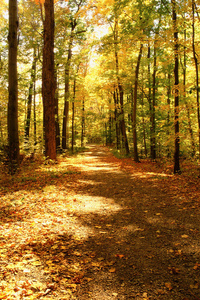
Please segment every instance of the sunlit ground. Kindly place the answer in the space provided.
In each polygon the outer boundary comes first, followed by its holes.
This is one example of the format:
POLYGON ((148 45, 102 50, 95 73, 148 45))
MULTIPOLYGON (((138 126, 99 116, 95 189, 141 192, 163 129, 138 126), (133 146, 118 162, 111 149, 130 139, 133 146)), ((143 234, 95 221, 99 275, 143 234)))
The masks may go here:
MULTIPOLYGON (((106 265, 109 269, 110 275, 115 280, 115 269, 101 258, 93 263, 93 254, 88 255, 88 259, 82 259, 81 246, 79 251, 73 249, 73 245, 81 245, 86 241, 99 235, 108 236, 112 232, 111 224, 107 223, 104 227, 98 224, 93 224, 90 219, 90 215, 107 216, 112 216, 123 211, 125 207, 115 201, 113 197, 93 195, 86 189, 81 192, 76 189, 81 185, 94 188, 100 185, 103 189, 106 184, 105 178, 95 180, 95 175, 103 174, 107 176, 121 176, 128 171, 121 168, 121 164, 111 163, 100 161, 98 156, 94 156, 91 151, 84 156, 63 159, 56 165, 41 165, 37 168, 24 170, 16 176, 13 186, 11 177, 7 176, 0 201, 1 211, 0 235, 1 241, 0 253, 2 270, 0 277, 0 299, 50 299, 49 293, 54 299, 58 299, 56 295, 57 290, 61 291, 62 299, 70 299, 75 291, 80 280, 88 282, 93 279, 87 277, 82 279, 81 275, 86 265, 90 265, 96 272, 106 265), (69 250, 70 256, 65 257, 69 250), (63 277, 59 274, 67 273, 63 277)), ((148 207, 143 213, 143 220, 150 226, 161 227, 164 231, 155 229, 155 238, 161 239, 166 228, 175 229, 177 219, 163 216, 158 209, 153 215, 148 207)), ((195 252, 200 254, 200 244, 196 242, 181 244, 190 239, 189 234, 182 234, 174 244, 178 250, 168 249, 167 255, 182 255, 183 252, 189 254, 195 252)), ((138 234, 141 241, 145 238, 145 228, 137 224, 133 221, 129 224, 116 230, 114 234, 120 237, 122 242, 131 234, 138 234)), ((145 172, 135 169, 129 177, 137 180, 151 178, 152 183, 162 178, 170 178, 174 175, 156 172, 145 172)), ((90 300, 95 295, 100 299, 101 291, 105 298, 108 296, 101 285, 101 280, 104 280, 105 273, 99 273, 99 286, 94 286, 94 291, 90 290, 90 300)), ((111 288, 110 294, 113 298, 118 296, 115 290, 111 288)), ((192 226, 185 224, 185 228, 192 234, 192 226)), ((144 198, 150 199, 151 195, 143 195, 144 198)), ((124 256, 119 253, 119 258, 124 256)), ((141 299, 145 299, 141 294, 141 299)))
MULTIPOLYGON (((20 190, 6 193, 1 199, 1 204, 8 212, 0 227, 2 240, 0 253, 5 269, 4 276, 1 281, 0 285, 2 292, 0 299, 4 299, 3 297, 10 297, 14 299, 19 299, 24 296, 30 299, 36 299, 42 292, 44 297, 49 285, 44 283, 44 275, 43 264, 40 259, 27 245, 32 244, 46 244, 50 239, 54 240, 59 235, 73 236, 73 240, 84 242, 90 236, 95 236, 95 230, 100 228, 83 225, 79 217, 84 214, 94 213, 103 214, 112 214, 121 209, 120 205, 114 203, 112 199, 101 197, 95 197, 85 194, 79 194, 72 191, 69 187, 65 187, 65 181, 68 186, 67 177, 60 185, 51 184, 47 182, 39 191, 33 187, 33 191, 26 191, 26 187, 20 190), (6 250, 10 248, 10 255, 6 250), (38 289, 38 293, 31 287, 38 289), (34 274, 37 274, 38 279, 36 279, 34 274), (8 275, 9 281, 5 280, 8 275), (27 249, 23 251, 24 246, 27 249)), ((73 163, 73 170, 64 161, 58 166, 40 166, 38 172, 45 172, 41 176, 40 180, 44 180, 45 176, 50 176, 50 178, 56 178, 65 174, 69 176, 83 171, 90 172, 102 170, 107 172, 117 172, 117 168, 113 168, 108 164, 98 163, 98 167, 94 165, 95 157, 86 157, 87 166, 82 158, 76 163, 69 159, 71 166, 73 163)), ((37 179, 37 169, 36 172, 32 172, 31 177, 24 173, 23 176, 25 182, 37 179)), ((80 183, 93 185, 98 184, 92 180, 88 181, 80 179, 80 183)), ((81 268, 81 266, 74 264, 72 272, 78 272, 81 268)), ((55 266, 49 261, 47 273, 55 266)), ((75 289, 75 285, 71 284, 69 279, 69 288, 75 289)), ((57 249, 57 243, 50 248, 57 249)), ((72 187, 74 182, 69 182, 72 187)))

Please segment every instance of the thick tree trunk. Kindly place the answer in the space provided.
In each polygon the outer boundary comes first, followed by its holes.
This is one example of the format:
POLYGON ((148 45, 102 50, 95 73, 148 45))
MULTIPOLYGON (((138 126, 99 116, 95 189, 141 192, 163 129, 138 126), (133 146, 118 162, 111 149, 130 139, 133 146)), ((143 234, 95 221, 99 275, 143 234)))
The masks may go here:
POLYGON ((136 120, 137 106, 137 96, 138 84, 139 70, 141 58, 142 56, 143 44, 141 44, 140 47, 139 53, 138 57, 137 62, 135 73, 134 93, 133 102, 133 107, 132 120, 133 136, 134 154, 134 160, 135 162, 139 162, 138 150, 137 143, 137 124, 136 120))
POLYGON ((43 60, 42 85, 43 106, 44 120, 44 127, 45 149, 45 156, 50 159, 55 160, 56 158, 56 152, 55 129, 55 84, 54 61, 54 0, 46 0, 44 4, 45 9, 44 32, 44 37, 43 60))
POLYGON ((180 141, 179 130, 179 56, 178 52, 179 48, 178 37, 177 23, 176 4, 176 0, 172 0, 172 19, 173 23, 174 39, 174 64, 175 62, 174 71, 174 79, 175 77, 174 90, 175 95, 174 102, 174 114, 175 134, 175 142, 174 161, 174 173, 180 173, 180 166, 179 161, 180 149, 179 145, 180 141))
POLYGON ((8 38, 9 46, 9 82, 8 89, 9 93, 8 110, 8 134, 9 156, 9 161, 10 173, 14 173, 19 162, 19 146, 18 123, 18 88, 17 65, 17 33, 18 27, 17 4, 17 0, 9 0, 9 34, 8 38))

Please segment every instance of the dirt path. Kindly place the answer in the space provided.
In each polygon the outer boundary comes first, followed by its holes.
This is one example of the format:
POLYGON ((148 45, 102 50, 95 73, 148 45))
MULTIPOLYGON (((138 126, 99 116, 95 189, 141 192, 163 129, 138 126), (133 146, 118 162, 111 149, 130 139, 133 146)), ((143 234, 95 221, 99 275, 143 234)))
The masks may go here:
MULTIPOLYGON (((2 295, 6 295, 5 290, 11 288, 11 282, 13 291, 10 295, 16 295, 5 298, 0 294, 0 299, 56 299, 99 300, 122 299, 200 300, 200 236, 199 199, 194 198, 192 194, 181 193, 181 180, 179 186, 175 177, 164 173, 154 173, 151 169, 144 171, 141 164, 122 166, 120 161, 112 156, 106 148, 92 145, 84 154, 72 160, 65 161, 57 167, 41 170, 35 170, 35 177, 30 180, 24 193, 22 180, 13 187, 12 195, 19 195, 23 206, 15 205, 15 212, 18 208, 17 219, 11 208, 4 214, 1 229, 7 236, 7 242, 1 247, 9 249, 7 255, 2 249, 2 268, 1 279, 2 295)), ((8 201, 7 180, 4 184, 4 195, 1 201, 8 201)))
POLYGON ((77 299, 171 299, 176 300, 185 299, 200 299, 200 263, 199 219, 190 202, 185 203, 170 194, 170 186, 164 186, 162 190, 152 179, 153 175, 149 177, 145 174, 137 172, 132 174, 125 172, 116 162, 112 162, 103 148, 94 147, 85 155, 84 168, 84 182, 78 186, 79 192, 84 198, 84 205, 92 205, 88 212, 80 217, 83 225, 93 230, 92 234, 88 236, 81 248, 82 253, 93 253, 93 268, 89 268, 87 276, 93 279, 87 284, 79 287, 77 299))

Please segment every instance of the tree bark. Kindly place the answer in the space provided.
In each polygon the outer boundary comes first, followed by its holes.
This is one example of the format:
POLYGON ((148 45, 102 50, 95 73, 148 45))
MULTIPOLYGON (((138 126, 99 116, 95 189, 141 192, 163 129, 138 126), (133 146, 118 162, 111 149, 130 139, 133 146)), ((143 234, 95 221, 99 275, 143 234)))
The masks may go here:
POLYGON ((72 109, 72 132, 71 147, 73 153, 74 150, 75 138, 74 129, 75 113, 75 105, 76 89, 76 77, 74 80, 73 90, 73 94, 72 109))
POLYGON ((8 70, 9 74, 8 83, 9 100, 8 101, 8 117, 7 121, 8 125, 8 134, 9 156, 9 164, 10 170, 9 168, 10 173, 14 173, 19 162, 19 145, 18 122, 18 87, 17 64, 17 42, 18 44, 17 37, 18 24, 17 7, 17 0, 9 0, 9 30, 8 41, 9 45, 8 70))
POLYGON ((118 44, 118 22, 117 18, 115 18, 114 33, 113 31, 114 39, 114 46, 115 58, 115 62, 117 81, 119 95, 120 111, 120 119, 122 138, 122 143, 125 148, 126 152, 127 156, 128 155, 130 151, 129 150, 128 140, 127 138, 125 121, 124 114, 124 102, 123 98, 124 98, 123 88, 120 80, 119 71, 118 48, 117 50, 118 44))
POLYGON ((132 122, 133 136, 134 154, 134 160, 135 162, 139 162, 138 150, 137 143, 137 124, 136 120, 137 104, 137 96, 138 84, 139 70, 141 58, 142 56, 143 44, 141 43, 138 57, 137 62, 135 73, 134 93, 133 101, 133 105, 132 122))
POLYGON ((175 95, 174 100, 174 114, 175 134, 175 141, 174 162, 174 173, 180 173, 180 165, 179 160, 180 150, 179 143, 180 145, 179 126, 179 56, 178 52, 179 48, 178 34, 177 23, 176 4, 176 0, 172 0, 172 19, 173 23, 174 41, 174 80, 175 78, 174 87, 174 91, 175 95))
POLYGON ((183 98, 186 106, 188 122, 188 128, 190 136, 191 144, 191 148, 192 152, 191 153, 193 157, 195 154, 195 144, 193 132, 191 119, 190 112, 190 108, 187 100, 186 93, 186 72, 187 68, 186 61, 186 29, 184 29, 184 43, 185 41, 184 49, 183 66, 182 65, 183 71, 183 98))
POLYGON ((74 37, 74 31, 76 27, 77 23, 75 18, 71 23, 71 31, 68 49, 68 54, 67 61, 65 65, 65 88, 64 107, 63 117, 62 134, 62 149, 66 149, 68 148, 67 143, 67 129, 69 110, 69 89, 70 73, 70 69, 72 54, 72 45, 74 37))
POLYGON ((55 122, 56 138, 56 149, 58 153, 60 150, 60 133, 59 116, 59 107, 58 103, 59 97, 59 93, 58 89, 59 91, 58 78, 58 64, 57 67, 55 71, 55 122))
MULTIPOLYGON (((171 90, 171 73, 169 69, 168 74, 168 78, 167 93, 167 103, 168 107, 167 118, 167 135, 169 138, 170 134, 170 110, 171 112, 170 108, 171 98, 170 100, 171 90)), ((168 143, 167 150, 167 156, 169 159, 170 155, 170 148, 168 143)))
POLYGON ((54 61, 54 0, 46 0, 44 4, 45 11, 44 30, 44 36, 43 59, 42 85, 43 106, 44 119, 44 127, 45 149, 45 156, 50 159, 55 160, 56 158, 56 152, 55 129, 55 84, 54 61))
POLYGON ((85 97, 83 94, 82 103, 82 109, 81 124, 81 147, 85 146, 84 145, 85 129, 85 97))
POLYGON ((142 78, 142 100, 141 98, 142 102, 141 104, 142 106, 142 121, 143 133, 143 137, 144 149, 145 157, 147 157, 147 153, 146 138, 146 134, 145 125, 144 110, 144 84, 143 75, 142 78))
POLYGON ((192 0, 192 41, 193 55, 195 64, 196 78, 196 91, 197 109, 197 115, 198 129, 199 149, 199 161, 200 159, 200 111, 199 94, 199 76, 198 63, 198 59, 197 54, 195 48, 195 21, 194 17, 195 11, 195 2, 196 1, 192 0))
POLYGON ((115 91, 114 90, 113 95, 115 110, 114 114, 115 116, 115 120, 116 136, 116 144, 118 151, 120 148, 120 137, 119 122, 118 118, 119 118, 118 106, 118 102, 117 91, 115 91))
POLYGON ((32 103, 32 101, 34 92, 34 88, 36 75, 36 65, 37 59, 36 52, 36 48, 34 48, 33 59, 32 67, 31 72, 31 80, 29 88, 28 100, 27 107, 27 114, 25 128, 25 143, 28 151, 29 147, 28 142, 29 142, 30 128, 31 119, 32 103))
MULTIPOLYGON (((156 96, 156 80, 157 62, 156 43, 156 39, 155 37, 154 46, 154 55, 153 72, 153 77, 152 81, 153 89, 152 96, 152 100, 151 123, 151 137, 152 141, 151 146, 151 156, 152 160, 155 160, 156 158, 156 140, 155 115, 156 96)), ((157 33, 156 36, 157 38, 157 33)))

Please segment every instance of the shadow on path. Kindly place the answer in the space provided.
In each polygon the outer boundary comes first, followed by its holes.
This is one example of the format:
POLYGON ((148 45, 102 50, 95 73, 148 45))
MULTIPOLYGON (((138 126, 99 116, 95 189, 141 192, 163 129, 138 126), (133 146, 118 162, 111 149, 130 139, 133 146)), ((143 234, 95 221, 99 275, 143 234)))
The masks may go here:
MULTIPOLYGON (((127 173, 121 169, 120 165, 103 146, 90 146, 89 150, 82 155, 72 167, 80 169, 81 174, 76 180, 76 184, 71 186, 73 193, 73 207, 70 212, 67 207, 49 207, 55 217, 55 224, 41 240, 32 240, 20 249, 21 255, 28 255, 32 253, 37 256, 41 264, 37 267, 41 274, 41 280, 48 282, 47 287, 48 294, 46 299, 69 299, 88 300, 131 299, 196 300, 200 299, 200 241, 198 212, 184 207, 179 199, 172 198, 170 192, 162 189, 148 176, 137 170, 135 174, 127 173), (62 230, 58 229, 59 221, 62 226, 62 230)), ((59 188, 63 191, 68 182, 66 177, 59 188)), ((57 197, 61 197, 58 192, 57 197)), ((43 223, 48 223, 48 219, 43 223)))

